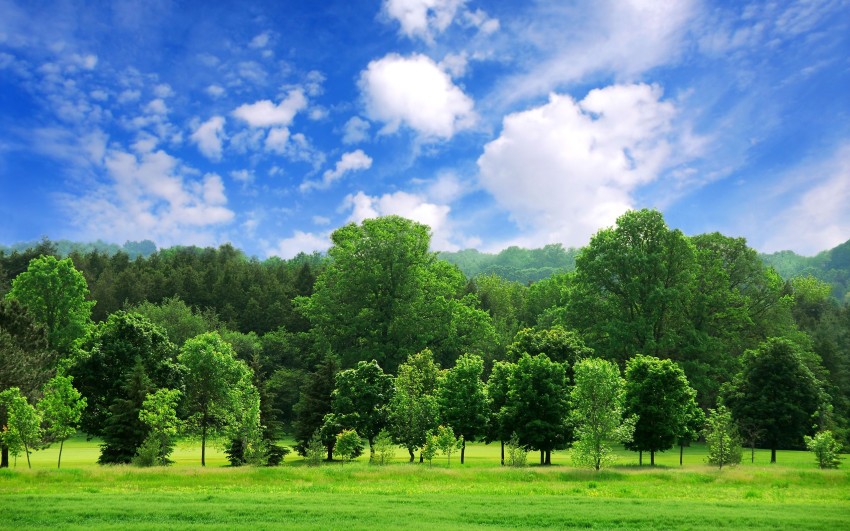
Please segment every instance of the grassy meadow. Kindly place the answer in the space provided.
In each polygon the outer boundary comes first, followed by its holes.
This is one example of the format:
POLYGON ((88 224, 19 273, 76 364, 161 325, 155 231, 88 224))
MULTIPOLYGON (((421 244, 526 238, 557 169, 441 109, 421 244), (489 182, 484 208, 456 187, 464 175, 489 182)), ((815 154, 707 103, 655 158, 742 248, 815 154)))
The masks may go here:
POLYGON ((206 469, 200 468, 200 449, 195 441, 185 441, 174 451, 175 464, 167 468, 140 469, 126 466, 97 466, 98 444, 80 438, 66 442, 61 470, 56 470, 57 446, 32 454, 33 470, 20 455, 16 467, 0 472, 0 529, 67 528, 72 529, 223 528, 366 529, 547 528, 582 527, 590 528, 746 529, 850 529, 850 471, 817 469, 811 453, 779 451, 776 465, 769 465, 769 451, 757 451, 752 465, 746 451, 744 464, 720 471, 705 464, 705 448, 699 445, 685 450, 685 464, 680 468, 677 449, 656 456, 657 467, 637 466, 637 454, 622 451, 617 465, 599 473, 570 467, 568 452, 555 452, 552 467, 534 466, 537 454, 529 454, 530 466, 518 469, 499 466, 499 445, 470 444, 463 467, 454 454, 449 467, 444 456, 435 459, 432 466, 406 463, 406 452, 398 451, 394 462, 382 467, 369 464, 367 455, 345 465, 333 463, 308 468, 299 456, 289 455, 283 466, 272 468, 229 468, 219 448, 208 448, 206 469))

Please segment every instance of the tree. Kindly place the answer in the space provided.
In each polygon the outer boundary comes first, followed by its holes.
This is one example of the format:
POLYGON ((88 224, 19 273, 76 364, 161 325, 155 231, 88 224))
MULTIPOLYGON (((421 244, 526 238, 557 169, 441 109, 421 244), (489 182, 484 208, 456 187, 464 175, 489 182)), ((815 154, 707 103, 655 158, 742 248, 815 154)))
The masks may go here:
POLYGON ((686 311, 692 294, 694 254, 693 246, 679 230, 669 230, 660 211, 644 210, 626 212, 617 219, 616 227, 600 230, 576 258, 576 273, 567 306, 567 322, 577 329, 599 355, 623 363, 639 352, 666 358, 677 352, 688 336, 689 324, 686 311))
POLYGON ((43 397, 38 403, 38 408, 44 421, 48 426, 47 433, 54 440, 58 440, 60 444, 57 468, 61 468, 61 460, 64 441, 75 434, 81 419, 82 413, 86 406, 86 400, 73 386, 73 378, 65 375, 57 375, 46 383, 43 390, 43 397))
POLYGON ((481 379, 483 371, 483 361, 479 356, 466 354, 460 357, 453 368, 448 370, 440 380, 437 391, 437 397, 443 422, 451 426, 462 440, 461 453, 461 464, 464 464, 465 450, 465 444, 467 440, 474 442, 477 437, 485 433, 489 415, 489 407, 485 384, 481 379))
POLYGON ((335 448, 336 452, 341 458, 343 465, 352 459, 357 455, 362 445, 362 441, 356 430, 349 430, 342 430, 336 437, 336 443, 335 448))
POLYGON ((331 412, 332 394, 335 388, 335 375, 337 371, 337 364, 335 358, 329 356, 317 368, 315 372, 309 375, 301 389, 300 397, 293 409, 295 416, 293 424, 293 435, 297 442, 296 449, 300 454, 306 456, 309 445, 315 435, 319 433, 324 447, 327 451, 327 460, 332 460, 335 437, 323 436, 321 431, 326 415, 331 412))
POLYGON ((320 432, 317 430, 309 440, 306 445, 304 453, 305 459, 309 466, 319 466, 325 454, 325 449, 320 432))
POLYGON ((370 447, 370 454, 374 456, 374 440, 377 435, 387 424, 387 405, 392 397, 393 385, 392 377, 384 373, 376 360, 370 362, 360 361, 354 368, 338 372, 335 378, 336 386, 332 394, 331 409, 333 417, 330 421, 345 428, 353 429, 367 439, 370 447))
POLYGON ((376 437, 374 441, 374 451, 372 451, 372 457, 371 461, 382 466, 390 462, 395 456, 395 451, 396 447, 389 432, 383 429, 376 437))
POLYGON ((375 359, 388 372, 393 373, 405 358, 430 346, 440 359, 454 360, 460 353, 482 351, 487 341, 492 341, 494 334, 488 314, 476 308, 477 300, 474 296, 463 297, 466 279, 456 267, 439 260, 429 251, 430 237, 427 226, 396 216, 364 220, 361 225, 349 224, 334 231, 331 237, 333 244, 328 253, 332 260, 317 278, 312 296, 296 298, 296 304, 341 360, 344 367, 353 367, 357 361, 375 359))
POLYGON ((625 445, 627 449, 640 452, 642 465, 642 451, 649 451, 651 456, 651 465, 654 466, 655 452, 670 449, 680 435, 686 432, 689 416, 693 410, 696 393, 690 386, 682 369, 674 362, 649 356, 637 355, 626 363, 625 409, 627 415, 637 417, 633 439, 625 445))
POLYGON ((415 450, 423 448, 427 441, 427 434, 436 429, 439 424, 439 406, 435 395, 441 370, 434 361, 432 352, 427 349, 419 353, 409 356, 406 362, 400 366, 395 381, 395 391, 389 405, 388 421, 394 441, 408 450, 411 462, 413 462, 415 450))
POLYGON ((30 455, 31 451, 35 449, 42 435, 41 424, 41 418, 38 412, 21 393, 20 388, 13 387, 0 392, 0 402, 7 410, 7 424, 3 427, 2 436, 3 442, 16 456, 19 451, 19 447, 23 447, 27 460, 28 468, 31 468, 30 455))
MULTIPOLYGON (((14 300, 0 300, 0 389, 19 388, 22 394, 32 400, 36 399, 43 385, 55 371, 56 363, 56 353, 48 347, 46 333, 43 326, 35 322, 24 306, 14 300)), ((7 468, 9 464, 9 447, 0 439, 0 468, 7 468)), ((7 413, 5 408, 0 404, 0 426, 7 425, 7 413)))
POLYGON ((74 343, 84 337, 91 324, 91 312, 94 302, 87 300, 89 293, 84 276, 76 270, 70 258, 58 260, 53 256, 47 255, 32 260, 26 272, 21 273, 13 280, 11 291, 7 294, 7 298, 17 300, 26 306, 37 322, 43 324, 47 331, 48 343, 51 348, 65 355, 69 354, 74 343))
POLYGON ((805 436, 804 439, 807 449, 815 454, 818 464, 821 469, 832 468, 838 468, 840 461, 841 444, 836 441, 831 431, 826 430, 818 433, 813 437, 805 436))
POLYGON ((682 432, 678 435, 677 440, 680 450, 680 466, 683 466, 683 455, 684 447, 688 446, 699 437, 701 431, 705 424, 705 415, 703 411, 698 405, 695 399, 693 399, 687 403, 687 410, 685 414, 685 422, 682 427, 682 432))
POLYGON ((565 329, 561 326, 556 325, 547 329, 536 329, 526 328, 519 331, 516 336, 513 343, 508 347, 507 356, 510 361, 516 361, 524 353, 534 356, 541 353, 547 355, 553 362, 566 363, 569 369, 578 361, 593 355, 593 350, 586 346, 584 342, 577 333, 565 329))
POLYGON ((511 375, 506 403, 501 414, 501 421, 505 429, 516 432, 522 445, 540 451, 540 464, 551 464, 551 451, 566 446, 568 433, 567 418, 569 407, 565 365, 552 361, 544 354, 532 356, 523 353, 511 375))
POLYGON ((742 456, 742 449, 736 425, 731 414, 725 406, 720 406, 716 409, 709 410, 709 415, 707 419, 704 434, 708 448, 708 462, 722 468, 724 464, 739 464, 742 456))
POLYGON ((771 450, 771 463, 776 463, 776 449, 802 444, 803 435, 811 433, 815 418, 822 401, 819 383, 803 361, 803 354, 799 346, 786 338, 771 338, 760 345, 759 349, 745 351, 742 370, 724 390, 724 402, 738 421, 755 426, 764 431, 761 439, 771 450))
POLYGON ((103 442, 98 460, 98 464, 126 464, 131 462, 150 433, 150 428, 140 419, 140 414, 147 396, 155 390, 155 386, 147 374, 141 360, 137 358, 131 369, 124 378, 120 389, 120 393, 111 401, 104 425, 101 431, 103 442))
POLYGON ((447 458, 447 465, 450 466, 450 459, 451 455, 455 449, 460 449, 463 445, 463 436, 457 437, 454 435, 454 431, 451 427, 440 425, 432 436, 430 443, 435 448, 440 450, 447 458))
POLYGON ((573 444, 571 454, 573 462, 576 466, 590 467, 599 470, 613 461, 614 457, 610 445, 610 441, 627 442, 631 439, 634 429, 634 419, 623 420, 625 392, 625 383, 616 364, 597 358, 585 358, 575 365, 575 384, 570 393, 570 420, 574 427, 576 439, 573 444))
POLYGON ((189 306, 179 296, 164 299, 160 304, 145 301, 132 308, 132 312, 142 315, 152 323, 157 325, 165 331, 170 341, 180 348, 187 340, 199 335, 216 329, 219 323, 213 321, 210 315, 195 311, 189 306))
POLYGON ((205 467, 205 449, 208 433, 226 425, 230 416, 241 406, 233 401, 238 395, 232 391, 251 385, 251 371, 245 363, 235 358, 235 354, 230 344, 224 341, 218 333, 210 332, 186 341, 177 359, 189 370, 186 377, 186 404, 194 422, 201 434, 202 447, 201 464, 205 467))
POLYGON ((181 424, 176 412, 181 395, 180 390, 168 389, 158 389, 153 394, 148 394, 144 401, 138 417, 151 430, 143 446, 148 445, 154 458, 143 464, 149 466, 156 465, 165 466, 173 462, 168 458, 173 451, 174 439, 178 433, 181 424))
POLYGON ((498 361, 494 365, 487 382, 486 390, 489 401, 489 417, 487 437, 487 442, 500 441, 501 447, 501 464, 505 465, 505 441, 511 438, 516 433, 509 430, 504 421, 508 420, 502 412, 507 403, 510 381, 516 366, 510 363, 498 361))
POLYGON ((240 466, 245 464, 264 465, 268 463, 269 454, 271 449, 269 440, 264 435, 264 427, 261 422, 261 399, 258 389, 252 384, 250 379, 243 378, 230 389, 230 400, 231 406, 226 413, 223 432, 230 445, 225 451, 232 466, 240 466))

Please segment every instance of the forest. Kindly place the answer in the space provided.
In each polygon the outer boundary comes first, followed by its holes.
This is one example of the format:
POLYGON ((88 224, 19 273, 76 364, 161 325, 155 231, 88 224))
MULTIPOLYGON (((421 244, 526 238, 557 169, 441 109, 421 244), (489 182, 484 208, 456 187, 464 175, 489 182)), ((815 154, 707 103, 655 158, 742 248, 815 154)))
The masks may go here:
POLYGON ((601 229, 585 248, 566 250, 556 245, 537 250, 508 249, 496 256, 472 251, 432 253, 428 227, 397 216, 377 218, 336 229, 329 253, 259 261, 226 244, 218 248, 175 247, 159 250, 150 242, 82 247, 43 240, 25 248, 0 249, 0 413, 2 465, 47 443, 61 443, 78 430, 102 440, 99 463, 167 464, 177 436, 194 435, 201 439, 201 463, 208 440, 224 440, 231 464, 278 464, 290 450, 279 442, 285 436, 295 439, 295 451, 312 459, 348 459, 368 450, 376 460, 387 445, 403 447, 412 461, 457 449, 462 464, 466 441, 500 442, 503 463, 515 449, 538 452, 541 465, 551 462, 551 452, 572 447, 576 466, 599 469, 607 464, 611 443, 621 443, 654 465, 656 454, 701 438, 718 451, 710 457, 721 466, 739 459, 742 446, 775 450, 825 446, 834 454, 847 447, 850 430, 850 307, 846 298, 848 243, 808 260, 788 252, 760 256, 745 240, 716 233, 689 236, 668 227, 659 211, 643 210, 624 213, 613 227, 601 229))

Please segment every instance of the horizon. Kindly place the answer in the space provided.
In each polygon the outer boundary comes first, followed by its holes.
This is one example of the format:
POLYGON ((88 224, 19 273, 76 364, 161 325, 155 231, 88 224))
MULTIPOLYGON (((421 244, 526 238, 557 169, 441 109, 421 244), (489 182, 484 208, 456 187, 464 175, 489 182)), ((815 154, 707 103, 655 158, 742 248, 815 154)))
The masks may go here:
POLYGON ((432 227, 432 251, 476 250, 493 254, 511 246, 533 249, 552 243, 579 248, 628 209, 658 208, 670 225, 689 235, 712 232, 743 238, 762 254, 786 250, 812 257, 850 239, 850 103, 845 90, 850 84, 850 7, 841 1, 823 0, 785 6, 712 1, 572 3, 451 0, 386 0, 366 6, 338 0, 317 6, 294 3, 133 3, 57 1, 40 4, 0 0, 0 187, 0 243, 7 246, 50 238, 80 242, 154 241, 158 247, 231 245, 258 259, 327 250, 332 228, 380 215, 399 214, 432 227))

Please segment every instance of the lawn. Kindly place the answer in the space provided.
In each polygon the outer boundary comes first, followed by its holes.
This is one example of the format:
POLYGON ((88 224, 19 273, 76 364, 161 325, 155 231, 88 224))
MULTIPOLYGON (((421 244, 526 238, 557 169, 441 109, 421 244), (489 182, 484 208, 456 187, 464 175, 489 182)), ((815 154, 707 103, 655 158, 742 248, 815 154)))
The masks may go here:
POLYGON ((553 466, 515 469, 498 466, 498 445, 469 444, 465 466, 453 455, 450 468, 443 457, 434 460, 433 466, 406 463, 406 452, 398 451, 396 460, 386 467, 372 466, 362 457, 349 464, 331 463, 313 469, 291 454, 283 466, 274 468, 228 468, 219 449, 207 452, 208 467, 200 468, 200 451, 195 441, 184 441, 175 452, 176 464, 168 468, 140 469, 122 466, 100 467, 94 464, 98 449, 95 442, 76 438, 65 445, 62 470, 56 470, 56 448, 34 453, 32 471, 20 457, 15 469, 0 471, 1 528, 111 528, 120 529, 171 528, 321 528, 325 529, 556 528, 572 527, 705 529, 730 528, 842 529, 850 527, 850 471, 818 471, 810 454, 803 452, 779 452, 777 465, 769 465, 769 451, 757 451, 755 464, 748 463, 721 471, 704 464, 705 450, 701 445, 685 450, 685 467, 678 466, 678 450, 656 455, 657 467, 637 466, 637 454, 621 451, 619 464, 599 473, 571 468, 567 451, 553 453, 553 466))

